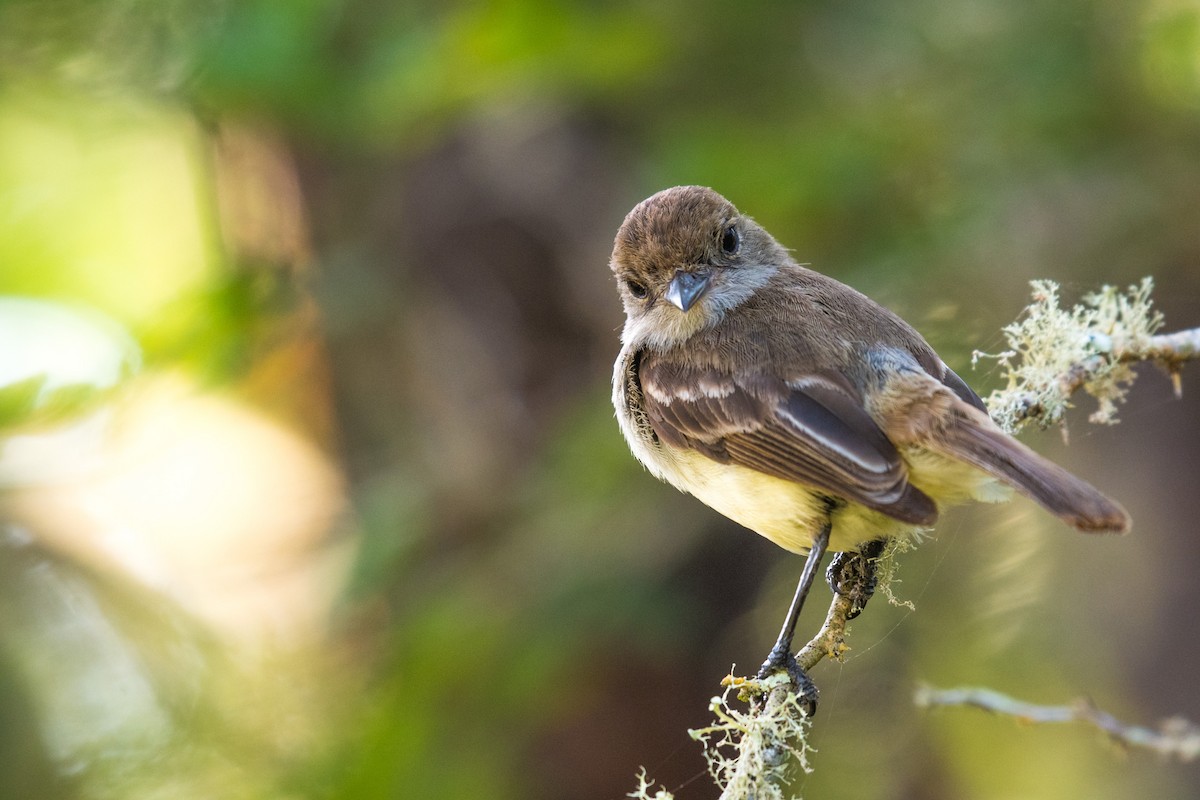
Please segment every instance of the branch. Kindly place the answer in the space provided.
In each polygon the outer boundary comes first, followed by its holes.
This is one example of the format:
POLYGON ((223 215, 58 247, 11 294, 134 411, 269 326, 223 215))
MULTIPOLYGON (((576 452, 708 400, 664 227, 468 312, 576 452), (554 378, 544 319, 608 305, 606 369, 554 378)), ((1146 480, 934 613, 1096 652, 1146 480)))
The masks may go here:
MULTIPOLYGON (((786 675, 778 673, 763 681, 727 676, 721 683, 727 688, 724 696, 713 699, 711 709, 718 719, 717 725, 689 733, 705 743, 710 772, 722 790, 720 800, 743 800, 747 798, 782 800, 786 795, 789 761, 795 761, 803 771, 810 771, 807 759, 809 748, 805 739, 811 720, 803 711, 798 701, 797 688, 786 675), (727 703, 730 690, 738 690, 740 699, 751 702, 748 712, 733 711, 727 703), (736 752, 728 757, 719 751, 723 746, 736 752)), ((821 629, 797 654, 797 662, 806 672, 827 656, 840 661, 849 648, 845 645, 846 626, 853 602, 849 597, 835 594, 821 629)))
POLYGON ((1183 762, 1190 762, 1200 756, 1200 727, 1181 718, 1174 718, 1163 721, 1156 730, 1124 723, 1098 708, 1088 700, 1080 699, 1064 706, 1047 706, 1028 703, 989 689, 975 688, 937 689, 927 686, 919 686, 913 700, 921 708, 960 706, 971 706, 996 714, 1013 717, 1020 722, 1034 724, 1076 722, 1088 724, 1106 734, 1111 740, 1125 747, 1150 750, 1166 758, 1176 758, 1183 762))
POLYGON ((795 761, 805 773, 811 770, 806 757, 810 750, 806 738, 811 721, 802 708, 795 687, 786 675, 777 673, 762 682, 729 676, 722 683, 727 687, 725 696, 714 698, 711 709, 721 722, 709 728, 688 733, 705 744, 710 773, 722 790, 719 800, 784 800, 789 777, 790 762, 795 761), (750 700, 749 712, 732 711, 728 704, 728 692, 734 688, 739 688, 739 699, 750 700), (718 750, 722 747, 733 750, 736 755, 726 756, 718 750), (723 738, 714 741, 713 736, 719 733, 723 738))
MULTIPOLYGON (((722 682, 725 692, 710 702, 710 709, 716 718, 715 724, 688 733, 704 744, 710 774, 722 791, 721 800, 784 800, 789 779, 789 766, 796 764, 805 772, 811 771, 807 757, 810 751, 805 739, 811 722, 798 701, 798 687, 784 673, 777 673, 764 680, 727 676, 722 682), (737 692, 737 699, 750 704, 744 712, 730 706, 731 692, 737 692)), ((798 665, 807 672, 827 656, 841 662, 849 648, 845 642, 848 620, 854 605, 853 596, 834 594, 823 624, 817 634, 796 653, 798 665)), ((892 604, 912 606, 896 600, 889 588, 895 567, 895 556, 910 546, 905 542, 894 542, 874 562, 880 578, 879 587, 892 604)), ((638 791, 629 796, 643 800, 673 800, 665 790, 649 795, 649 783, 642 774, 638 791)))
MULTIPOLYGON (((783 798, 788 755, 796 757, 802 769, 809 771, 806 756, 808 748, 803 738, 811 721, 799 708, 795 687, 784 675, 777 675, 762 684, 742 678, 726 677, 722 685, 747 688, 754 692, 765 693, 766 699, 757 706, 753 704, 747 716, 748 724, 736 743, 737 753, 727 780, 718 782, 724 787, 719 800, 743 800, 748 797, 761 798, 783 798)), ((835 594, 821 629, 795 656, 802 670, 808 671, 827 656, 841 661, 849 647, 845 644, 846 626, 853 602, 849 597, 835 594)))
POLYGON ((1154 361, 1159 363, 1170 372, 1175 373, 1185 361, 1200 358, 1200 327, 1167 334, 1154 335, 1139 349, 1124 348, 1114 353, 1120 361, 1154 361))
POLYGON ((1151 307, 1152 280, 1148 278, 1122 293, 1110 286, 1084 297, 1082 302, 1067 310, 1059 307, 1058 286, 1050 281, 1033 281, 1033 302, 1025 309, 1023 319, 1004 328, 1009 350, 995 355, 975 351, 973 362, 981 358, 994 358, 1006 372, 1008 387, 993 392, 986 402, 992 417, 1010 433, 1033 421, 1042 427, 1061 423, 1072 396, 1081 389, 1095 398, 1100 406, 1091 416, 1091 422, 1115 424, 1117 406, 1122 403, 1136 376, 1130 365, 1141 362, 1157 363, 1170 374, 1177 395, 1181 394, 1180 370, 1185 362, 1200 358, 1200 327, 1164 335, 1156 333, 1163 323, 1162 315, 1151 307))
POLYGON ((796 657, 801 668, 807 672, 827 656, 842 662, 845 653, 849 648, 845 642, 846 627, 853 602, 849 597, 835 594, 821 628, 816 635, 797 652, 796 657))
MULTIPOLYGON (((1074 363, 1060 374, 1053 382, 1057 392, 1064 400, 1095 381, 1112 364, 1126 365, 1143 362, 1156 363, 1170 375, 1177 399, 1182 396, 1181 370, 1185 362, 1200 358, 1200 327, 1167 334, 1156 335, 1134 346, 1115 347, 1108 355, 1094 355, 1074 363)), ((1058 419, 1047 420, 1047 408, 1034 392, 1025 391, 1015 395, 1015 408, 1010 418, 1012 424, 1019 426, 1030 421, 1041 421, 1047 424, 1058 419)))

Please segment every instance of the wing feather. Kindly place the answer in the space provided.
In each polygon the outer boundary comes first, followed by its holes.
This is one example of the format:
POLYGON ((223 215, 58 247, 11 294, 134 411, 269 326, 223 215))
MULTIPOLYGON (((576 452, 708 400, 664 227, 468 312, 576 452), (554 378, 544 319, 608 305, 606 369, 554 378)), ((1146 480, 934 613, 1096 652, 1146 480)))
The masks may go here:
POLYGON ((657 435, 670 446, 692 449, 718 462, 738 464, 766 474, 807 485, 836 497, 870 507, 902 521, 923 525, 932 524, 938 513, 931 499, 908 483, 906 467, 896 448, 863 407, 861 397, 843 376, 833 373, 799 375, 786 380, 758 372, 731 374, 712 368, 685 365, 661 355, 643 352, 638 370, 648 420, 657 435))

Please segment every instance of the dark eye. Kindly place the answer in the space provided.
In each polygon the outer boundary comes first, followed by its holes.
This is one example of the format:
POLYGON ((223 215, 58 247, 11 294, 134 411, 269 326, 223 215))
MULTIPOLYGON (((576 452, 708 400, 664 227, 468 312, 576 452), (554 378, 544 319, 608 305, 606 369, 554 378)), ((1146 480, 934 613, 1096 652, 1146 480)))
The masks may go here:
POLYGON ((731 225, 724 230, 721 239, 720 246, 722 251, 727 255, 735 255, 739 248, 741 243, 741 237, 737 227, 731 225))
POLYGON ((630 293, 637 299, 644 299, 648 293, 646 286, 634 280, 627 280, 626 285, 630 293))

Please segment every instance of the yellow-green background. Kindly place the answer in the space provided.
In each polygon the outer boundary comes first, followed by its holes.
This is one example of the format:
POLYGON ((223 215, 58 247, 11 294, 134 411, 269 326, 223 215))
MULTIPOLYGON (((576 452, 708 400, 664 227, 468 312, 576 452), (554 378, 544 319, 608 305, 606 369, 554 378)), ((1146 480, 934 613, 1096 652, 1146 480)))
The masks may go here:
MULTIPOLYGON (((858 287, 905 315, 982 394, 999 378, 968 366, 972 349, 1002 350, 999 329, 1019 313, 1034 277, 1061 281, 1066 297, 1153 274, 1169 329, 1200 326, 1200 5, 1193 0, 961 2, 379 2, 368 0, 3 0, 0 4, 0 296, 39 299, 92 322, 124 366, 117 382, 63 374, 54 323, 39 330, 55 392, 35 372, 0 393, 0 796, 18 798, 621 798, 641 766, 682 798, 716 797, 687 729, 707 723, 706 703, 729 668, 752 672, 771 642, 801 562, 649 478, 628 453, 612 419, 608 383, 622 315, 605 265, 613 233, 632 204, 669 184, 710 184, 768 227, 799 259, 858 287)), ((1074 798, 1193 797, 1200 770, 1115 748, 1084 727, 1026 727, 966 710, 924 713, 910 704, 916 683, 982 684, 1045 704, 1085 696, 1134 723, 1200 715, 1198 408, 1194 366, 1177 402, 1165 377, 1147 367, 1116 428, 1089 428, 1085 405, 1071 420, 1069 447, 1056 432, 1025 437, 1122 500, 1136 521, 1128 538, 1076 535, 1026 503, 947 513, 934 539, 905 557, 896 591, 916 612, 876 602, 853 627, 849 660, 814 670, 823 697, 813 736, 815 773, 796 782, 808 798, 1074 798)), ((35 334, 6 325, 0 364, 22 362, 35 334)))

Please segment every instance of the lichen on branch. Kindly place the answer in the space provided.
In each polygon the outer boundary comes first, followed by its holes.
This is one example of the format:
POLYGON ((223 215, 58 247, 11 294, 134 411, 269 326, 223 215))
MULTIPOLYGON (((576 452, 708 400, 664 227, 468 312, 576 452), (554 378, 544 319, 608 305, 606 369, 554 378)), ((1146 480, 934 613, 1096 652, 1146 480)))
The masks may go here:
MULTIPOLYGON (((729 676, 722 680, 723 693, 710 699, 709 709, 715 718, 711 725, 688 731, 689 735, 703 745, 709 775, 721 791, 721 800, 792 800, 793 796, 787 792, 792 768, 798 767, 805 772, 811 771, 807 755, 814 750, 807 744, 807 733, 812 719, 806 715, 790 678, 785 673, 777 673, 762 680, 729 676)), ((664 788, 654 789, 644 770, 638 775, 639 787, 627 795, 635 800, 674 800, 674 795, 664 788)))
POLYGON ((1032 422, 1044 427, 1061 424, 1075 392, 1082 390, 1097 400, 1097 408, 1088 419, 1095 424, 1115 424, 1118 407, 1123 403, 1136 375, 1131 365, 1144 361, 1156 362, 1171 374, 1179 393, 1178 371, 1184 361, 1200 357, 1200 328, 1164 335, 1157 334, 1165 319, 1152 305, 1153 279, 1148 277, 1122 291, 1110 285, 1086 296, 1069 310, 1060 306, 1059 285, 1049 280, 1032 281, 1032 302, 1024 311, 1021 319, 1003 328, 1009 349, 993 354, 975 351, 973 365, 983 358, 994 359, 1006 374, 1007 386, 991 393, 986 402, 992 418, 1011 433, 1032 422))

